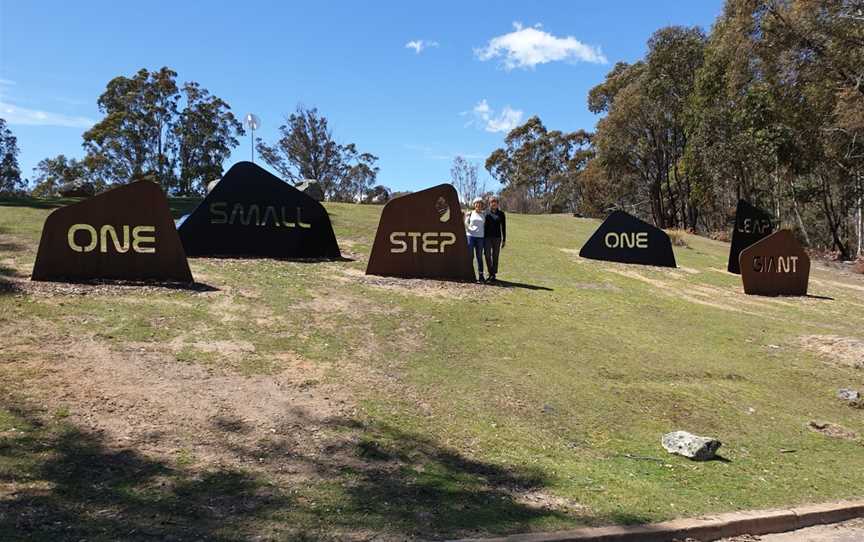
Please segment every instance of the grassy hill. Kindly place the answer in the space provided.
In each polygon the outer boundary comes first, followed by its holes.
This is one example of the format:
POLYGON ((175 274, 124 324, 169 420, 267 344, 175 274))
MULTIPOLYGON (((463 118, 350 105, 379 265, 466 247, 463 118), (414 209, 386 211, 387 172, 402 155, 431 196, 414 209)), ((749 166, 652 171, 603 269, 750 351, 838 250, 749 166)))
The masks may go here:
MULTIPOLYGON (((809 298, 745 297, 738 277, 724 272, 729 245, 687 235, 688 248, 676 247, 678 270, 629 266, 579 259, 578 250, 599 222, 565 216, 511 216, 508 245, 502 254, 501 287, 364 276, 380 207, 328 204, 346 262, 190 259, 199 286, 193 290, 109 285, 71 285, 28 282, 42 223, 53 202, 0 202, 0 463, 0 538, 56 539, 301 537, 428 538, 651 521, 705 513, 861 496, 864 485, 864 451, 857 436, 838 430, 828 435, 808 429, 809 420, 825 420, 864 435, 864 412, 834 398, 838 387, 864 387, 864 278, 815 264, 809 298), (679 429, 719 437, 724 460, 697 464, 666 454, 659 445, 660 434, 679 429)), ((192 203, 174 201, 177 214, 192 203)))

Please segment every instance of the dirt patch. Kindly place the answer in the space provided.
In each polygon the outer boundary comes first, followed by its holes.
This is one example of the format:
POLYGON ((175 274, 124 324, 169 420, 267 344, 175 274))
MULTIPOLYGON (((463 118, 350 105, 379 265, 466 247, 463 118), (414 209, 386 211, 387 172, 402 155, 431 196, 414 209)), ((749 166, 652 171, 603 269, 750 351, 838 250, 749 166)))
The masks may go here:
MULTIPOLYGON (((328 420, 336 420, 356 414, 351 398, 344 389, 322 383, 325 368, 316 366, 292 353, 279 357, 284 364, 279 374, 244 376, 195 364, 178 363, 173 357, 162 352, 134 350, 115 351, 91 339, 77 338, 50 355, 36 356, 20 361, 17 370, 18 385, 51 411, 62 410, 72 423, 102 435, 108 444, 118 447, 131 447, 153 456, 177 460, 179 455, 196 464, 262 467, 298 474, 310 471, 309 458, 323 454, 325 448, 333 449, 339 439, 327 430, 328 420)), ((215 352, 224 350, 227 343, 212 342, 206 347, 215 352)), ((241 342, 231 345, 230 349, 250 347, 241 342)))
POLYGON ((385 305, 371 301, 362 297, 337 290, 319 290, 315 292, 315 297, 310 300, 299 303, 296 308, 312 315, 327 313, 342 313, 346 315, 360 318, 368 314, 397 314, 400 310, 396 305, 385 305))
POLYGON ((800 338, 800 342, 803 348, 819 355, 819 357, 828 362, 839 366, 850 367, 857 369, 864 369, 864 341, 859 339, 829 335, 809 335, 800 338))
POLYGON ((832 438, 847 440, 857 440, 857 434, 854 432, 840 425, 829 422, 817 421, 810 421, 808 424, 808 428, 812 431, 819 433, 832 438))
POLYGON ((590 511, 589 507, 572 500, 552 495, 545 492, 536 491, 514 492, 513 497, 515 502, 519 503, 529 508, 544 510, 550 510, 587 515, 590 511))
POLYGON ((344 282, 356 283, 386 290, 435 299, 462 299, 475 298, 479 296, 486 297, 491 293, 491 288, 482 284, 421 279, 412 279, 366 275, 362 270, 350 268, 344 268, 334 275, 334 279, 344 282))

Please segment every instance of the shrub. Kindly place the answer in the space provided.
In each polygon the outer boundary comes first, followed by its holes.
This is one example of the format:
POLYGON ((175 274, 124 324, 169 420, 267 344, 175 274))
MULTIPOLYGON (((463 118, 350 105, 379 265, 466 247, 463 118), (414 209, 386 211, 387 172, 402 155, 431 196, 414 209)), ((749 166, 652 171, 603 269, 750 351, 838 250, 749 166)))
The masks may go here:
POLYGON ((686 240, 687 231, 680 229, 671 229, 669 230, 664 230, 669 236, 673 246, 685 247, 689 246, 686 240))

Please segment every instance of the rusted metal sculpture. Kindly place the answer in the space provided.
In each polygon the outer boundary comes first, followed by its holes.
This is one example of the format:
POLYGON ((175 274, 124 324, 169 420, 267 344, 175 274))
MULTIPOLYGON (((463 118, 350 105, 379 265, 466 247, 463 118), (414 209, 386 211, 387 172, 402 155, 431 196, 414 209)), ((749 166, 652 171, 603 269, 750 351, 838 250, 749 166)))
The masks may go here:
POLYGON ((422 278, 473 281, 475 276, 468 248, 462 213, 455 188, 449 184, 442 184, 437 186, 393 199, 386 204, 382 212, 373 247, 366 270, 366 274, 409 278, 422 278))
POLYGON ((292 259, 315 258, 337 258, 341 256, 329 216, 322 204, 251 162, 239 162, 231 168, 192 212, 180 221, 178 230, 187 254, 191 256, 238 256, 292 259))
POLYGON ((807 294, 810 268, 810 260, 800 243, 795 237, 792 231, 783 229, 770 235, 743 250, 739 257, 742 280, 745 293, 751 295, 774 296, 803 296, 807 294))
POLYGON ((740 274, 739 257, 742 250, 771 234, 774 230, 771 215, 765 211, 754 206, 743 200, 739 200, 737 205, 736 212, 735 226, 733 231, 727 268, 730 273, 740 274))
POLYGON ((193 278, 164 193, 158 184, 143 180, 112 189, 84 201, 55 210, 46 218, 31 280, 50 281, 106 279, 137 281, 165 281, 191 283, 193 278))
POLYGON ((580 256, 585 258, 623 263, 669 267, 676 267, 676 261, 669 236, 662 230, 622 211, 613 211, 587 241, 580 251, 580 256))

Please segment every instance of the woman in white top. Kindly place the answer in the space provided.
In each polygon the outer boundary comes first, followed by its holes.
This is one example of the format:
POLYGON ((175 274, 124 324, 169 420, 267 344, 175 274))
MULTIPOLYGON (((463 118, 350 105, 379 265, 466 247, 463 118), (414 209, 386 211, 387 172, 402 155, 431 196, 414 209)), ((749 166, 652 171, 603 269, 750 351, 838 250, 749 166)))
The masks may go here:
POLYGON ((473 251, 477 264, 479 282, 485 282, 484 275, 483 257, 484 247, 485 213, 484 209, 485 205, 483 199, 478 197, 472 201, 473 210, 465 214, 465 224, 469 250, 473 251))

